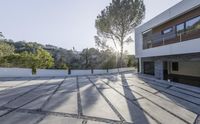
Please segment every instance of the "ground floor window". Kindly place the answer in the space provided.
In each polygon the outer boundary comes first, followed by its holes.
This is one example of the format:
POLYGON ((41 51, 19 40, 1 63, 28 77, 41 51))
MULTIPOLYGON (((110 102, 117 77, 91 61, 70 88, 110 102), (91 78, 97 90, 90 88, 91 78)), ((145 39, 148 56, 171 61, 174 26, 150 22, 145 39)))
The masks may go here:
POLYGON ((144 68, 144 74, 154 75, 154 62, 152 62, 148 61, 150 62, 143 62, 144 68))
POLYGON ((172 71, 178 71, 179 70, 179 66, 178 62, 172 62, 172 71))

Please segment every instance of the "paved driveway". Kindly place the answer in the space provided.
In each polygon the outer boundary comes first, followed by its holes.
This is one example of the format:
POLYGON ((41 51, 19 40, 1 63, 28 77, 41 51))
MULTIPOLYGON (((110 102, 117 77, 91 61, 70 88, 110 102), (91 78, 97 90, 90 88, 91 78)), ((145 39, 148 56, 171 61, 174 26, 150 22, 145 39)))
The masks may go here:
POLYGON ((156 80, 130 73, 124 73, 119 75, 105 75, 97 76, 77 77, 55 78, 57 77, 45 78, 15 78, 5 79, 0 81, 0 124, 104 124, 108 123, 119 124, 124 123, 149 124, 192 124, 196 121, 198 124, 198 115, 200 115, 200 89, 189 86, 177 84, 170 85, 170 84, 161 82, 156 80))

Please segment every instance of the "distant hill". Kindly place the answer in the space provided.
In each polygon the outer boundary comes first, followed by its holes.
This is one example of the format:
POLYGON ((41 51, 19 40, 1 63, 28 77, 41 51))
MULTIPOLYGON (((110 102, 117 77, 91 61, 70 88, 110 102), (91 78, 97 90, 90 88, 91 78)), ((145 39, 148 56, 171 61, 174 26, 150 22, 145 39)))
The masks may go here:
MULTIPOLYGON (((114 68, 117 66, 116 61, 116 54, 111 51, 113 50, 107 50, 103 51, 93 48, 87 48, 82 51, 76 51, 75 49, 71 50, 69 50, 52 45, 48 44, 46 45, 40 44, 36 42, 30 42, 22 41, 14 42, 13 40, 1 39, 0 38, 0 42, 3 42, 15 47, 15 53, 20 53, 25 51, 34 53, 38 48, 41 48, 47 51, 51 54, 54 59, 54 62, 55 64, 53 68, 60 69, 69 68, 76 69, 80 69, 99 68, 114 68)), ((128 55, 130 56, 124 55, 124 58, 123 67, 131 66, 135 65, 135 60, 133 55, 128 55)))

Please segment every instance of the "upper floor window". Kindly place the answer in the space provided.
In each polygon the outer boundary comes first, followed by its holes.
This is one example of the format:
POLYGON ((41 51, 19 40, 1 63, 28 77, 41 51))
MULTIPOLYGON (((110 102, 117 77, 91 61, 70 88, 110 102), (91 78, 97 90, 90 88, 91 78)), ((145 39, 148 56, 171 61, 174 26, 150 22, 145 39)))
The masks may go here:
POLYGON ((162 31, 162 34, 166 34, 169 33, 173 31, 173 28, 171 27, 162 31))
POLYGON ((200 29, 200 16, 196 17, 187 21, 186 24, 186 29, 187 31, 191 31, 196 29, 200 29))
POLYGON ((147 30, 142 33, 144 38, 151 37, 152 33, 152 29, 148 29, 150 30, 147 30))
POLYGON ((184 32, 185 28, 185 24, 183 23, 176 25, 176 33, 178 34, 182 34, 184 32))
POLYGON ((152 44, 152 40, 151 42, 152 38, 152 30, 150 29, 148 30, 147 30, 142 33, 143 37, 143 47, 144 49, 149 48, 151 48, 152 44))

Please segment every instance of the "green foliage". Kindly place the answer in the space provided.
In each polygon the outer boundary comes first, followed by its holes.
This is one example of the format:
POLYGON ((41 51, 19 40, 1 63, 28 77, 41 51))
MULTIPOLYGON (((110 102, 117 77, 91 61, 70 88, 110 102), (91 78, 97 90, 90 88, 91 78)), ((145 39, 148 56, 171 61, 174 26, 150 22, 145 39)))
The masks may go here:
POLYGON ((102 68, 105 69, 110 69, 114 68, 116 64, 116 60, 115 56, 112 56, 108 58, 102 63, 102 68))
POLYGON ((19 62, 20 63, 19 59, 20 61, 20 56, 17 54, 10 54, 12 55, 1 57, 0 60, 0 66, 5 67, 14 67, 15 64, 15 67, 20 67, 19 64, 20 66, 19 62))
POLYGON ((101 57, 102 59, 101 64, 101 68, 106 69, 108 69, 115 68, 117 63, 116 62, 116 56, 111 50, 107 49, 108 50, 101 51, 101 57))
POLYGON ((61 69, 63 69, 67 70, 68 68, 67 64, 62 64, 61 67, 61 69))
POLYGON ((97 67, 98 63, 99 65, 99 60, 98 60, 100 56, 101 53, 99 52, 100 51, 94 48, 88 48, 90 49, 86 48, 86 49, 83 49, 82 53, 81 51, 81 59, 82 63, 81 63, 83 68, 90 69, 88 68, 93 68, 97 67))
POLYGON ((133 64, 132 63, 131 59, 128 59, 128 62, 127 67, 132 67, 133 64))
POLYGON ((64 57, 61 57, 56 63, 56 65, 55 65, 57 69, 68 69, 68 66, 64 60, 64 57))
POLYGON ((145 7, 143 1, 144 0, 112 0, 112 3, 108 6, 98 15, 96 20, 95 22, 95 26, 97 30, 97 35, 99 36, 95 36, 95 41, 97 46, 104 47, 102 46, 107 46, 107 41, 113 41, 113 43, 117 50, 117 46, 121 47, 120 48, 120 57, 121 67, 122 65, 122 57, 124 50, 124 43, 134 42, 130 36, 136 26, 139 25, 144 17, 145 13, 145 7))
POLYGON ((0 61, 0 65, 4 67, 17 67, 32 68, 32 73, 35 74, 36 74, 36 69, 39 68, 51 68, 54 64, 54 60, 50 54, 46 51, 40 48, 41 49, 37 49, 35 53, 28 52, 26 51, 19 54, 13 54, 6 56, 3 57, 0 61))
POLYGON ((46 51, 40 48, 41 49, 37 49, 36 53, 32 54, 34 53, 30 53, 26 52, 21 53, 21 61, 23 61, 24 66, 27 67, 32 68, 32 73, 35 74, 36 74, 36 69, 39 68, 51 68, 54 64, 54 60, 50 54, 51 53, 49 53, 46 51))
POLYGON ((128 56, 128 60, 127 67, 135 67, 136 65, 136 61, 135 56, 130 56, 132 55, 128 56))
MULTIPOLYGON (((98 69, 105 68, 103 69, 112 68, 116 68, 117 63, 116 54, 110 48, 106 47, 102 50, 97 49, 93 48, 87 48, 80 52, 76 51, 75 49, 71 50, 68 50, 54 46, 50 45, 43 45, 33 42, 27 42, 23 41, 15 42, 11 40, 3 39, 4 38, 0 39, 0 67, 13 67, 28 68, 32 68, 32 73, 35 74, 38 68, 45 68, 66 69, 92 69, 90 68, 98 69)), ((125 67, 129 64, 127 64, 128 60, 125 54, 124 53, 123 63, 123 67, 125 67)))
POLYGON ((14 49, 15 51, 14 47, 4 42, 0 41, 0 57, 8 56, 14 53, 14 49))
POLYGON ((46 50, 39 48, 41 49, 37 49, 35 56, 33 60, 34 61, 35 61, 37 69, 38 68, 51 68, 54 64, 54 60, 50 54, 50 52, 49 54, 46 50))

